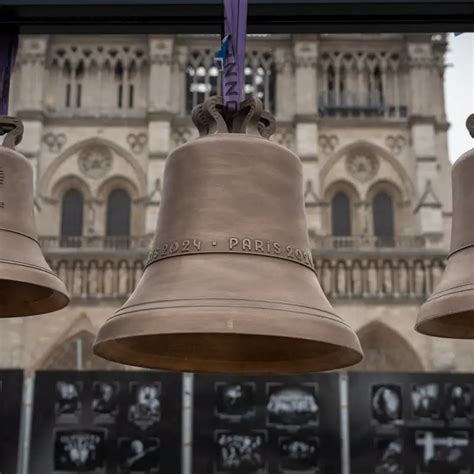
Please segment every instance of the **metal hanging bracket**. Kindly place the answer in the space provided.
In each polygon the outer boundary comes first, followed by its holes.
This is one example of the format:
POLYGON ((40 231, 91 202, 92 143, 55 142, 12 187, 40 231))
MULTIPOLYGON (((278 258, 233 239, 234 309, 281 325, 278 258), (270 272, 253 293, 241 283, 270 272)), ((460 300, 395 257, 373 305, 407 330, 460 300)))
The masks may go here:
POLYGON ((2 146, 13 149, 22 141, 24 131, 24 127, 22 121, 17 118, 9 116, 0 116, 0 136, 5 135, 2 146))

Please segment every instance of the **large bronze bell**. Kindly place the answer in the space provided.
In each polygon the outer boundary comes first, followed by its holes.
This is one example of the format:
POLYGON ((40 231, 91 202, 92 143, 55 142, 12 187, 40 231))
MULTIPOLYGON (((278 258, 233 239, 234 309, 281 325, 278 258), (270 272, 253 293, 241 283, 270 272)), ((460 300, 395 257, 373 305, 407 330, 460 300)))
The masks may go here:
POLYGON ((166 162, 162 199, 154 244, 143 275, 131 297, 101 328, 94 346, 94 353, 109 360, 136 366, 182 371, 238 373, 247 374, 312 372, 339 368, 355 364, 363 358, 357 335, 334 311, 322 291, 314 269, 307 233, 303 195, 302 165, 298 157, 287 149, 266 139, 274 132, 274 117, 262 111, 260 102, 254 99, 243 101, 240 113, 232 119, 224 119, 221 97, 212 97, 193 111, 193 119, 202 137, 181 146, 171 153, 166 162))
MULTIPOLYGON (((454 164, 452 170, 453 207, 451 247, 443 277, 433 293, 421 307, 416 324, 416 330, 421 333, 432 336, 469 339, 474 337, 474 189, 474 148, 461 156, 454 164)), ((471 115, 466 123, 470 133, 474 138, 474 115, 471 115)))
POLYGON ((27 316, 59 310, 68 304, 69 298, 65 285, 52 271, 45 260, 38 242, 35 225, 33 187, 33 170, 26 158, 13 148, 22 140, 23 126, 19 120, 8 117, 0 116, 0 128, 7 132, 0 150, 0 317, 10 317, 27 316))

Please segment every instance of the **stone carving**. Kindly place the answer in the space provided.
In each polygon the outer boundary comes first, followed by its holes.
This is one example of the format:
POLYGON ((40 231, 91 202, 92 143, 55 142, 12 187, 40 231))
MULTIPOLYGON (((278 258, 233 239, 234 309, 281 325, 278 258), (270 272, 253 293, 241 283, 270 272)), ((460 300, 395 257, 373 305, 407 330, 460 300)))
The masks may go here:
POLYGON ((149 195, 149 202, 155 204, 160 204, 161 202, 161 192, 162 194, 161 185, 161 181, 159 178, 155 180, 155 184, 154 188, 150 194, 149 195))
POLYGON ((133 134, 135 133, 130 133, 127 137, 127 142, 130 147, 131 150, 135 153, 141 153, 143 150, 147 142, 147 136, 145 133, 141 133, 133 134))
POLYGON ((276 131, 271 140, 291 150, 295 150, 295 136, 293 127, 289 127, 279 126, 276 131))
POLYGON ((307 207, 313 207, 318 205, 319 201, 319 199, 316 193, 313 188, 313 181, 309 180, 307 180, 305 184, 304 199, 306 208, 307 207))
POLYGON ((63 148, 67 141, 66 135, 63 133, 56 134, 52 133, 48 133, 43 136, 43 141, 48 148, 50 152, 56 153, 60 152, 63 148))
POLYGON ((109 148, 101 145, 93 145, 84 149, 79 153, 78 160, 79 168, 84 175, 93 179, 99 179, 106 175, 111 169, 113 161, 113 155, 109 148))
POLYGON ((390 151, 395 155, 399 155, 403 149, 406 143, 406 138, 401 135, 389 135, 388 137, 387 135, 385 142, 390 151))
POLYGON ((320 135, 318 141, 319 147, 320 145, 321 151, 325 154, 333 153, 339 144, 339 138, 335 135, 320 135))
POLYGON ((172 132, 171 140, 174 145, 173 148, 184 144, 192 139, 196 137, 196 133, 195 133, 193 128, 188 126, 179 126, 174 128, 172 132))
POLYGON ((376 156, 366 151, 361 151, 361 150, 347 156, 346 161, 346 169, 354 178, 361 182, 366 182, 372 179, 377 173, 379 166, 379 162, 376 156))

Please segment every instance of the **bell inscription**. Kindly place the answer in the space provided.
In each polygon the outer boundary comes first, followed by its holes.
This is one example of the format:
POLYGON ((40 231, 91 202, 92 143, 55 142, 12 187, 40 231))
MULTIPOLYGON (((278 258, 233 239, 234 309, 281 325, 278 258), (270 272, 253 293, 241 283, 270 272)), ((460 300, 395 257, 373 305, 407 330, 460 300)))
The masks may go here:
POLYGON ((146 266, 166 258, 187 254, 208 253, 231 253, 248 254, 280 258, 289 260, 306 266, 314 271, 315 269, 310 250, 305 250, 289 245, 285 245, 276 241, 248 238, 229 237, 228 239, 223 240, 216 239, 206 240, 194 238, 173 241, 157 245, 150 253, 146 262, 146 266))

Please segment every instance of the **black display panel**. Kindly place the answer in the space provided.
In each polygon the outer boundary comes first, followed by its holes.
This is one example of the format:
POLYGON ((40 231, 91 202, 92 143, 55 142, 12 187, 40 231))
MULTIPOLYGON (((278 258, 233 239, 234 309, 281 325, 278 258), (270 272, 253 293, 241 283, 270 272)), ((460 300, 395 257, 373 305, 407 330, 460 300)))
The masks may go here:
POLYGON ((0 370, 0 474, 16 474, 18 461, 20 425, 21 415, 23 383, 23 372, 20 370, 0 370))
POLYGON ((349 378, 349 404, 351 451, 351 474, 471 474, 474 470, 474 376, 466 374, 409 373, 352 373, 349 378))
POLYGON ((127 473, 158 474, 179 473, 181 469, 181 449, 182 375, 152 371, 100 371, 83 372, 45 371, 36 373, 30 457, 30 474, 65 473, 123 474, 127 473))
POLYGON ((194 381, 193 458, 193 473, 205 474, 341 474, 341 463, 339 393, 339 380, 336 374, 316 374, 318 375, 283 377, 248 377, 205 375, 196 375, 194 381))

